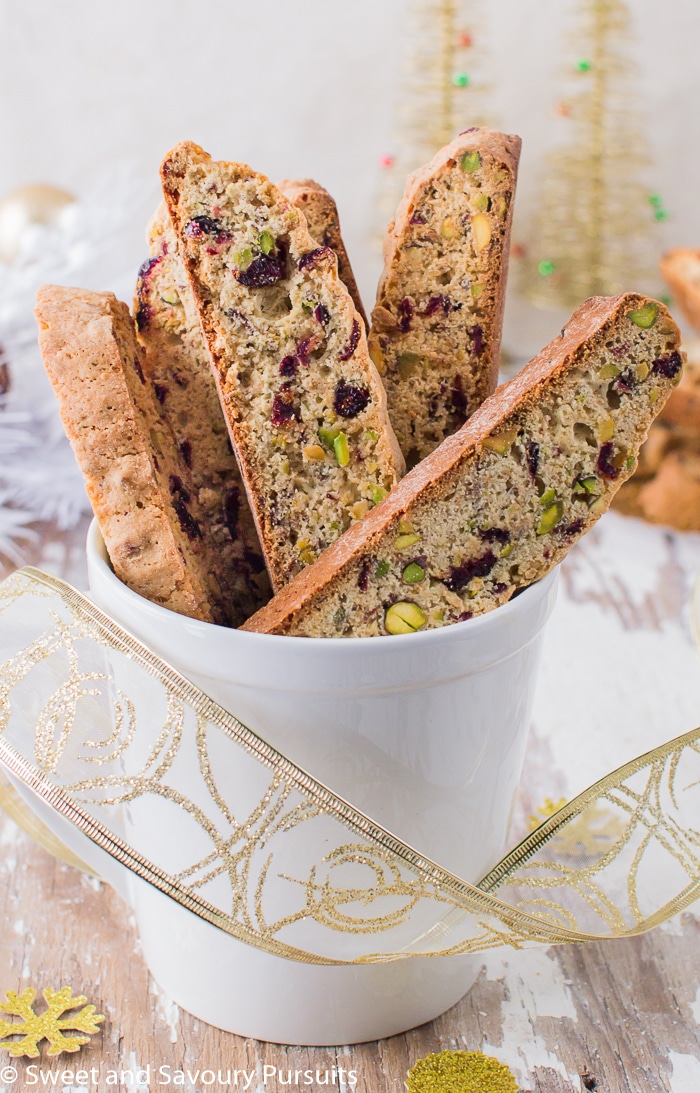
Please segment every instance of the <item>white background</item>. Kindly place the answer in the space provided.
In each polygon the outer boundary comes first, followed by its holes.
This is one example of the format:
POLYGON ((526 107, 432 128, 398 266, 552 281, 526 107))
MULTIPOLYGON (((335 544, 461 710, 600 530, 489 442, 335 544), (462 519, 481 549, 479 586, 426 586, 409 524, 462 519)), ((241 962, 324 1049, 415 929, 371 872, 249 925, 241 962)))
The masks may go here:
MULTIPOLYGON (((17 186, 34 181, 50 182, 83 196, 120 165, 152 183, 155 204, 157 165, 167 149, 180 139, 194 139, 217 157, 243 160, 272 177, 313 176, 331 190, 339 203, 345 235, 365 298, 371 305, 380 260, 369 239, 376 226, 381 156, 392 150, 401 61, 410 27, 410 0, 73 0, 0 0, 0 198, 17 186)), ((655 235, 659 252, 671 245, 700 245, 700 63, 700 0, 630 0, 636 40, 631 47, 639 68, 639 105, 647 121, 652 157, 648 189, 660 191, 671 216, 655 235)), ((522 235, 537 201, 545 152, 565 137, 566 125, 552 110, 562 92, 562 72, 569 55, 564 44, 578 0, 482 0, 480 7, 489 60, 492 116, 500 127, 522 135, 524 143, 515 237, 522 235)), ((558 315, 535 316, 510 294, 506 342, 517 351, 534 349, 558 329, 558 315)), ((143 257, 143 216, 134 212, 134 264, 143 257)))

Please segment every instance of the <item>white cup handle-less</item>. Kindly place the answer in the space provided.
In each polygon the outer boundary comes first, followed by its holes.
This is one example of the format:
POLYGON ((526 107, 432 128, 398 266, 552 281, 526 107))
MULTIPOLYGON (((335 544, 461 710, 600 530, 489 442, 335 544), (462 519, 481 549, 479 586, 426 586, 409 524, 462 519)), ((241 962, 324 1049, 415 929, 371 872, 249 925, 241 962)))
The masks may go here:
MULTIPOLYGON (((417 850, 467 880, 477 881, 502 855, 523 760, 544 626, 556 596, 556 571, 490 614, 444 628, 402 636, 370 639, 304 639, 255 634, 211 625, 169 612, 132 592, 114 576, 95 523, 88 536, 89 595, 98 606, 282 753, 417 850)), ((132 887, 144 955, 156 980, 186 1009, 210 1023, 240 1034, 274 1042, 323 1045, 357 1042, 392 1035, 438 1016, 467 992, 480 968, 478 956, 411 958, 386 964, 330 967, 296 963, 248 946, 211 926, 141 881, 132 887)))

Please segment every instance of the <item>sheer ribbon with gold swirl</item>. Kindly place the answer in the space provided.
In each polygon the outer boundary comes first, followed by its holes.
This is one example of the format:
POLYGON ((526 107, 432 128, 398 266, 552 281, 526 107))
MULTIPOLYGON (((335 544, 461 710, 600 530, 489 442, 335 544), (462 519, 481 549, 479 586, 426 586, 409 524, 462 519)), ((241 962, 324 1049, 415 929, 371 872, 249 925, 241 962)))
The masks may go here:
POLYGON ((475 886, 450 873, 400 841, 284 757, 110 620, 81 594, 37 570, 24 569, 0 584, 0 761, 14 783, 48 805, 112 859, 205 920, 250 945, 299 961, 326 964, 364 963, 478 951, 497 946, 581 941, 641 934, 697 899, 700 877, 700 730, 679 737, 613 772, 547 820, 475 886))

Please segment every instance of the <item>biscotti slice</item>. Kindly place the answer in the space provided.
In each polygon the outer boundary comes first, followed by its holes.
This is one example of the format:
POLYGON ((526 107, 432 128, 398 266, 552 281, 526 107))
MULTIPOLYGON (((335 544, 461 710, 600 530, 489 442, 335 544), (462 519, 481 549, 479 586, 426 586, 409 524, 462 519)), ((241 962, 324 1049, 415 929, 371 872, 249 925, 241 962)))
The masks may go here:
POLYGON ((306 636, 373 636, 440 627, 491 610, 546 574, 608 507, 617 488, 631 474, 649 425, 680 378, 679 331, 664 306, 634 293, 590 300, 579 308, 560 335, 481 407, 465 426, 404 478, 386 500, 244 625, 246 630, 306 636))
POLYGON ((161 418, 167 421, 175 438, 182 464, 188 469, 192 490, 196 497, 209 544, 215 551, 216 573, 227 608, 228 623, 237 627, 269 599, 271 591, 259 541, 236 459, 233 452, 191 293, 165 206, 161 205, 150 225, 148 235, 150 257, 139 270, 134 310, 140 343, 143 349, 142 370, 157 396, 161 418))
POLYGON ((667 253, 660 262, 661 272, 672 291, 685 317, 695 330, 700 331, 700 250, 687 248, 676 248, 667 253))
POLYGON ((226 623, 226 612, 212 573, 216 559, 191 508, 191 495, 178 464, 176 445, 159 413, 158 401, 143 372, 142 359, 129 309, 111 294, 54 286, 45 286, 38 291, 36 313, 42 358, 58 399, 63 424, 83 474, 87 491, 116 575, 135 592, 173 611, 206 621, 226 623))
POLYGON ((322 186, 310 179, 303 180, 282 180, 276 184, 283 194, 304 214, 310 234, 316 242, 324 246, 328 246, 335 252, 338 262, 338 272, 341 280, 347 288, 356 309, 362 318, 367 330, 369 325, 349 258, 341 233, 338 211, 334 199, 322 186))
POLYGON ((439 152, 429 164, 410 176, 394 222, 389 225, 384 244, 384 265, 369 337, 370 354, 382 375, 387 394, 390 419, 409 467, 415 465, 462 425, 497 385, 513 203, 521 139, 479 127, 466 131, 439 152))
POLYGON ((264 177, 242 164, 215 162, 193 143, 182 143, 167 156, 162 165, 163 189, 207 342, 220 397, 256 521, 273 587, 279 588, 311 562, 354 521, 359 519, 396 484, 403 468, 400 453, 388 420, 385 391, 369 357, 362 323, 337 272, 337 260, 332 248, 315 244, 299 211, 264 177))

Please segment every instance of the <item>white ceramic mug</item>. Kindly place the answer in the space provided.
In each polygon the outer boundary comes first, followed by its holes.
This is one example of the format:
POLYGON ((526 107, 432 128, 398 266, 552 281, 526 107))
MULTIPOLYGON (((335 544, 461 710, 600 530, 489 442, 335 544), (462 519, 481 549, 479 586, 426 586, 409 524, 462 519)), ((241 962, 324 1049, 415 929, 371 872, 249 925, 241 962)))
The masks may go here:
MULTIPOLYGON (((114 576, 96 523, 87 536, 90 597, 104 611, 285 755, 409 845, 466 880, 477 881, 503 854, 523 759, 544 626, 556 596, 556 571, 492 613, 440 629, 387 638, 330 640, 271 636, 218 627, 167 611, 129 590, 114 576)), ((331 1045, 379 1039, 433 1019, 460 999, 476 978, 481 962, 473 956, 410 958, 384 964, 329 967, 293 962, 248 946, 199 919, 141 881, 133 886, 133 900, 145 958, 156 980, 184 1008, 209 1023, 243 1035, 280 1043, 331 1045)))

